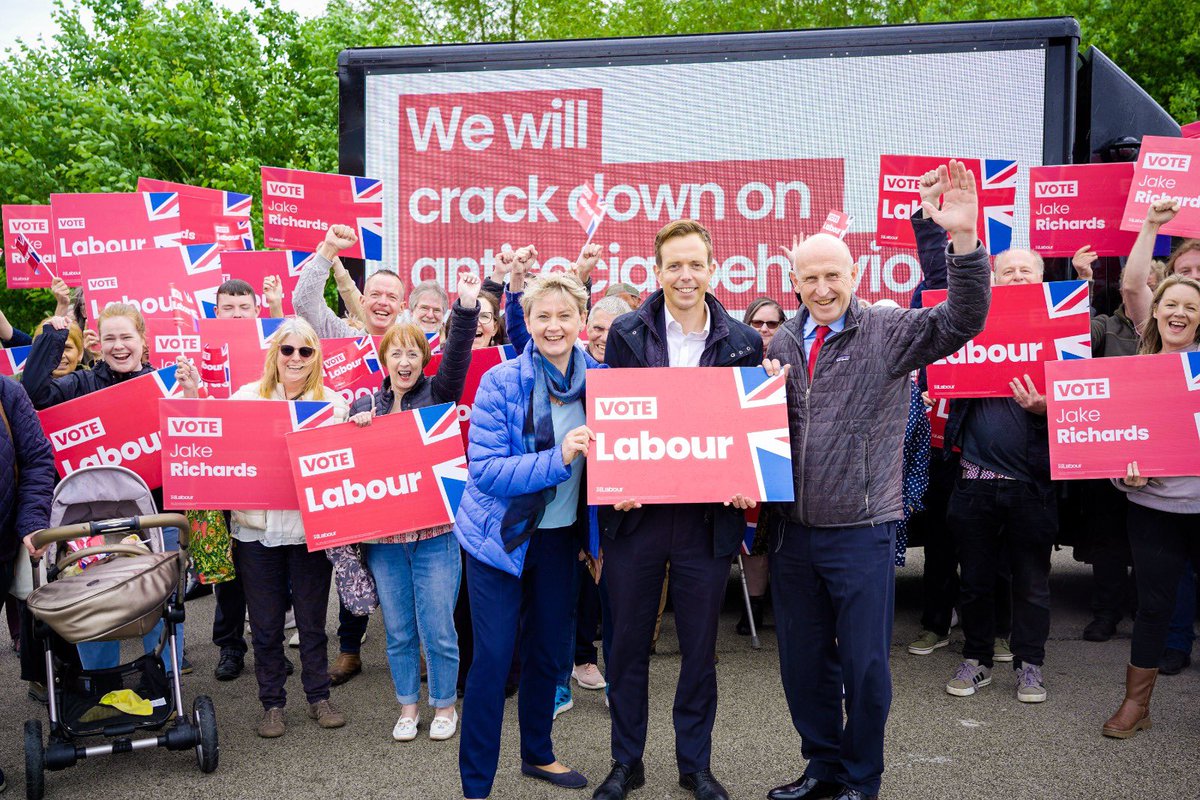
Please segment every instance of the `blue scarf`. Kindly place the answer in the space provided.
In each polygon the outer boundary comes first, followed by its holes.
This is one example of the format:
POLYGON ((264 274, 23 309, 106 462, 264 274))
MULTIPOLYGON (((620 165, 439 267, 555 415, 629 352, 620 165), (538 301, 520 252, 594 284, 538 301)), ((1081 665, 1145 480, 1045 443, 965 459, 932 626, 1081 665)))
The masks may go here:
MULTIPOLYGON (((565 374, 540 354, 532 345, 530 349, 534 366, 535 380, 524 423, 523 440, 525 453, 534 453, 555 448, 556 444, 551 409, 551 397, 564 405, 577 401, 584 396, 586 362, 581 348, 573 347, 569 364, 565 374)), ((501 534, 506 552, 511 552, 528 540, 539 525, 546 506, 552 501, 557 489, 553 487, 514 497, 510 503, 501 524, 501 534)))

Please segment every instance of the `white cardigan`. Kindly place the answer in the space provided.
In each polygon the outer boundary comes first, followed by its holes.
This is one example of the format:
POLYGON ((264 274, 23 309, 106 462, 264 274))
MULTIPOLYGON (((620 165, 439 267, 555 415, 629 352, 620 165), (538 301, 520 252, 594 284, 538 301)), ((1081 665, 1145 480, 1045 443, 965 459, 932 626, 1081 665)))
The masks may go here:
MULTIPOLYGON (((268 547, 305 544, 305 536, 300 512, 293 510, 233 510, 232 514, 233 526, 232 537, 241 542, 258 542, 268 547)), ((254 382, 238 389, 232 396, 232 400, 286 400, 282 386, 276 385, 273 398, 263 398, 259 392, 260 382, 254 382)), ((344 422, 348 417, 349 408, 343 397, 337 392, 325 387, 325 400, 335 405, 335 415, 326 425, 344 422)), ((316 399, 309 393, 297 399, 310 400, 316 399)))

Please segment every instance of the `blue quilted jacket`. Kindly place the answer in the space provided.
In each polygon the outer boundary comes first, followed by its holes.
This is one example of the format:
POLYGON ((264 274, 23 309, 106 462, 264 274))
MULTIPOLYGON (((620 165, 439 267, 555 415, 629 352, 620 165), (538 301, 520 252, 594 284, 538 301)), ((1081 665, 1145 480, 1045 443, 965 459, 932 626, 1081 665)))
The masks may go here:
POLYGON ((4 425, 0 422, 0 564, 11 562, 22 537, 37 530, 47 527, 53 491, 57 478, 51 446, 40 424, 30 401, 22 387, 10 378, 0 376, 0 404, 11 428, 11 439, 4 425), (14 482, 15 468, 20 477, 14 482))
MULTIPOLYGON (((556 486, 569 478, 570 468, 563 463, 560 446, 531 453, 525 452, 523 430, 535 379, 532 341, 518 358, 500 364, 485 372, 478 389, 470 421, 468 454, 469 478, 455 521, 455 532, 460 544, 467 553, 490 566, 516 576, 521 574, 528 542, 523 543, 510 552, 506 552, 501 533, 501 524, 512 498, 556 486)), ((588 369, 602 366, 585 352, 588 369)))

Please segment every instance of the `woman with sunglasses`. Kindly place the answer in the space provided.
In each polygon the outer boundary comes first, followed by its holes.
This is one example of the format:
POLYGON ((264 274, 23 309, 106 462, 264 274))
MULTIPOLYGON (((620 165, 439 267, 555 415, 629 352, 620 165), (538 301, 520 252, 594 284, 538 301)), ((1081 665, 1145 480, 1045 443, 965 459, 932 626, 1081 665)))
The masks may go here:
MULTIPOLYGON (((309 552, 299 510, 245 510, 232 513, 233 560, 243 584, 250 621, 260 702, 264 709, 257 732, 262 738, 276 738, 285 734, 286 664, 284 653, 284 620, 290 594, 300 639, 301 678, 308 705, 308 716, 324 729, 344 726, 345 719, 329 700, 330 688, 325 624, 333 567, 323 551, 309 552)), ((301 318, 290 318, 282 323, 271 340, 261 380, 237 389, 231 400, 320 401, 334 403, 335 412, 326 425, 346 420, 348 408, 340 394, 324 385, 320 342, 313 327, 301 318)), ((180 361, 176 375, 185 397, 198 397, 198 372, 192 364, 180 361)))

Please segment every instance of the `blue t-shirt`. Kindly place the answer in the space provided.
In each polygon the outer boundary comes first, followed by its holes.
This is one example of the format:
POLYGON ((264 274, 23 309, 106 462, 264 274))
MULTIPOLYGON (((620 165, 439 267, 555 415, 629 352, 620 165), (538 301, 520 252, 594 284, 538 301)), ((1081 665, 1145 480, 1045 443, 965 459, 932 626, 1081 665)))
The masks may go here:
MULTIPOLYGON (((541 528, 558 528, 571 526, 576 522, 580 487, 585 458, 577 456, 570 465, 571 474, 565 481, 556 487, 556 493, 546 508, 540 524, 541 528)), ((550 404, 556 445, 560 446, 567 433, 586 423, 586 413, 581 399, 565 405, 550 404)))

